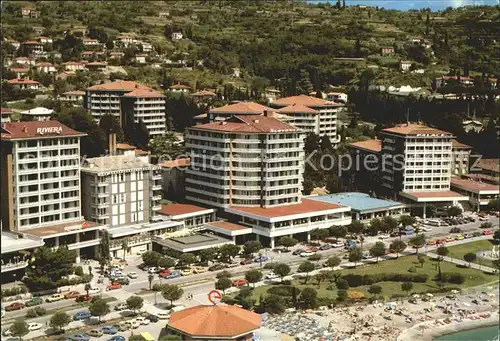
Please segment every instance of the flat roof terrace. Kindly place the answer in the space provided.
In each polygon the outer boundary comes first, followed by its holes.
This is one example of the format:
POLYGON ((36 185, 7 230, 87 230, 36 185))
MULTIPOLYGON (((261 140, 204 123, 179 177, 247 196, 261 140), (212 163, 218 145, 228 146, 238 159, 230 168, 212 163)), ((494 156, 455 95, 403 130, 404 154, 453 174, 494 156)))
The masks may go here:
POLYGON ((13 252, 31 249, 44 245, 44 241, 40 238, 19 233, 2 231, 1 234, 1 254, 5 254, 13 252))
POLYGON ((369 213, 389 210, 392 209, 404 208, 406 205, 400 202, 383 199, 374 198, 365 193, 355 192, 346 192, 344 193, 340 193, 325 195, 311 196, 307 199, 328 203, 337 204, 343 206, 350 206, 352 211, 362 213, 369 213))
POLYGON ((190 252, 197 251, 213 247, 218 247, 227 244, 235 244, 232 240, 227 239, 211 234, 197 234, 188 236, 165 239, 158 237, 154 239, 155 242, 163 246, 177 251, 184 252, 190 252))

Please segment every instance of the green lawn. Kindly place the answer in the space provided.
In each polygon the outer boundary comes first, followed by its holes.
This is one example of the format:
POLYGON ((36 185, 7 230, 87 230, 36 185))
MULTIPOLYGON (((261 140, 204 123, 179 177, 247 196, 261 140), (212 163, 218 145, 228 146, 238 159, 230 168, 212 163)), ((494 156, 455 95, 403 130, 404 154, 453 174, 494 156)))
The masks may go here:
MULTIPOLYGON (((347 269, 341 270, 343 275, 351 273, 361 275, 381 273, 409 273, 408 270, 412 267, 416 268, 416 273, 425 273, 429 275, 429 280, 425 283, 413 283, 413 292, 426 292, 430 290, 436 290, 439 288, 433 279, 437 273, 437 262, 425 257, 426 261, 422 269, 415 256, 406 256, 395 260, 384 261, 377 264, 361 265, 354 269, 347 269)), ((463 274, 466 279, 464 283, 460 285, 449 283, 443 287, 456 287, 465 288, 472 287, 498 281, 498 277, 494 275, 488 275, 478 270, 466 268, 460 268, 453 264, 445 262, 441 262, 441 268, 443 272, 457 272, 463 274)), ((292 284, 302 289, 308 286, 315 288, 318 292, 318 296, 336 298, 336 289, 332 290, 328 289, 329 283, 323 282, 317 287, 317 283, 313 277, 305 284, 303 279, 294 280, 292 284)), ((388 297, 396 294, 401 295, 406 295, 401 289, 401 282, 379 282, 377 284, 382 286, 382 295, 388 297)), ((267 291, 271 286, 256 287, 253 292, 253 298, 258 300, 261 294, 266 295, 267 291)), ((370 296, 367 290, 370 286, 361 286, 352 289, 364 292, 366 296, 370 296)))
MULTIPOLYGON (((491 250, 493 245, 490 240, 480 240, 469 243, 448 247, 449 253, 448 257, 456 258, 462 260, 465 254, 470 252, 475 253, 479 251, 487 250, 491 250)), ((491 260, 477 258, 474 262, 475 263, 483 265, 494 268, 493 264, 491 260)))

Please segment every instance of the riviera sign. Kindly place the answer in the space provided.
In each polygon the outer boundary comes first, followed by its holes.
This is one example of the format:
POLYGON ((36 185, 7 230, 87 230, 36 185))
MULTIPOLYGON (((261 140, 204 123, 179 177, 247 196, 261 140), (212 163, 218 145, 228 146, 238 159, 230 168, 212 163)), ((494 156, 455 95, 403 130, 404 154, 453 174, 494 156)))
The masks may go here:
POLYGON ((51 134, 61 134, 62 132, 62 127, 58 126, 60 127, 47 127, 37 128, 36 133, 40 135, 51 134))

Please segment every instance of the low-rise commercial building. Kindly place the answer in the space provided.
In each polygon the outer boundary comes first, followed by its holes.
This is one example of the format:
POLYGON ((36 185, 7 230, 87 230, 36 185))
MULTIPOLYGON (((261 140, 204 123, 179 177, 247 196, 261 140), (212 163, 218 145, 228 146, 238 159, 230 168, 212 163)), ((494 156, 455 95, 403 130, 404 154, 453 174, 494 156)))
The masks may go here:
POLYGON ((23 121, 49 121, 54 112, 54 110, 42 107, 37 107, 32 109, 23 111, 21 113, 21 117, 23 121))
POLYGON ((463 178, 455 177, 451 177, 451 188, 455 191, 469 197, 469 203, 472 208, 480 212, 481 206, 485 207, 491 200, 498 199, 499 197, 500 190, 497 184, 494 184, 477 181, 467 177, 463 178))
POLYGON ((157 214, 165 217, 170 220, 179 221, 184 223, 184 227, 190 231, 199 231, 206 223, 214 221, 216 218, 216 213, 215 209, 202 207, 190 204, 176 203, 171 203, 167 204, 162 204, 160 209, 157 214))

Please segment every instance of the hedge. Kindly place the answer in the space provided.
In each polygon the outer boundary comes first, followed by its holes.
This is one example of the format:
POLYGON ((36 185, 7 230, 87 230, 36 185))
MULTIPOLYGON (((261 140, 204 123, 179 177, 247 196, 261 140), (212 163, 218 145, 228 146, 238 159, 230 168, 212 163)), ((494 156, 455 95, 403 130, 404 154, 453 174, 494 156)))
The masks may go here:
MULTIPOLYGON (((280 296, 288 296, 292 297, 293 293, 294 286, 288 285, 280 285, 282 286, 277 286, 269 288, 267 292, 269 293, 267 294, 272 294, 280 296)), ((296 292, 296 296, 299 296, 300 292, 299 288, 295 288, 296 292)))
POLYGON ((456 284, 460 284, 464 283, 465 279, 464 275, 463 275, 459 273, 447 273, 445 272, 441 274, 440 282, 446 282, 456 284))
POLYGON ((364 275, 348 274, 341 277, 341 278, 347 281, 350 287, 356 287, 364 285, 371 285, 376 283, 385 281, 392 282, 408 282, 425 283, 428 279, 428 274, 415 274, 385 273, 380 274, 364 275))

